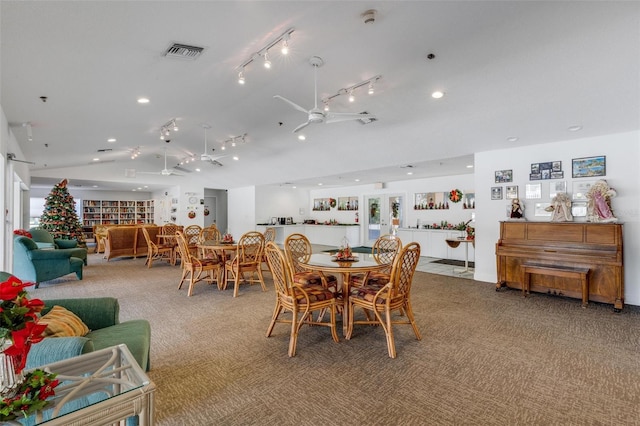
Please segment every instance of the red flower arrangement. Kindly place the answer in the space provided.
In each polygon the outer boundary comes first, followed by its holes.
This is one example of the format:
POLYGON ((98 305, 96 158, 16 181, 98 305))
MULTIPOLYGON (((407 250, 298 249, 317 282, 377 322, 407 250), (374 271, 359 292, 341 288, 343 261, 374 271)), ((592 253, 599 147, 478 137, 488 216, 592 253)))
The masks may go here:
POLYGON ((32 238, 32 234, 31 233, 24 229, 17 229, 13 231, 14 235, 25 236, 29 238, 32 238))
POLYGON ((16 373, 21 372, 25 365, 27 356, 32 344, 43 340, 42 334, 47 326, 43 324, 38 324, 38 314, 44 307, 44 302, 39 299, 28 299, 25 288, 34 284, 32 283, 24 283, 17 278, 12 276, 7 281, 0 283, 0 342, 12 342, 12 345, 4 350, 5 354, 16 358, 16 373))
MULTIPOLYGON (((0 341, 3 347, 10 343, 9 347, 3 350, 5 355, 14 358, 14 369, 17 374, 21 373, 24 368, 31 345, 42 340, 46 325, 38 323, 38 315, 44 307, 44 302, 39 299, 29 299, 26 288, 34 283, 24 283, 18 278, 12 276, 0 284, 0 341)), ((36 369, 26 374, 13 395, 0 400, 0 422, 16 419, 21 415, 25 417, 45 407, 48 403, 47 398, 54 395, 54 389, 59 383, 55 374, 36 369)))

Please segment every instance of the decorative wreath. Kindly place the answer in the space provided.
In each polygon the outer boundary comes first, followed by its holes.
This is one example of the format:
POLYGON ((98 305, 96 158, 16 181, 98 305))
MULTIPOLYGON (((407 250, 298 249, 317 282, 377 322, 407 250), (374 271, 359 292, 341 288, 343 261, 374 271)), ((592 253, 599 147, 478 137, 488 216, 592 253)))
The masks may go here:
POLYGON ((196 212, 192 211, 191 210, 188 214, 188 216, 190 219, 194 219, 196 216, 196 212))
POLYGON ((330 198, 329 200, 329 204, 331 208, 335 208, 336 206, 336 199, 330 198))
POLYGON ((205 207, 204 212, 204 216, 208 216, 210 213, 209 209, 206 209, 205 207))
POLYGON ((458 189, 454 189, 450 191, 448 196, 450 201, 454 203, 457 203, 461 201, 462 199, 462 192, 458 189))

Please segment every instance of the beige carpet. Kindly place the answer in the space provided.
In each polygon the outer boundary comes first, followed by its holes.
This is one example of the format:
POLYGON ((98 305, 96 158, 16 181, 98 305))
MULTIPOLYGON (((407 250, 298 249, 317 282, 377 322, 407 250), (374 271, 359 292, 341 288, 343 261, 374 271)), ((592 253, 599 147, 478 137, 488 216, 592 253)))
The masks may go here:
POLYGON ((332 342, 327 328, 302 328, 296 358, 287 358, 288 326, 278 324, 271 339, 264 336, 274 304, 272 285, 268 279, 269 292, 263 293, 259 286, 242 286, 239 298, 233 299, 231 289, 220 293, 215 287, 199 284, 192 297, 186 297, 186 288, 177 291, 179 269, 162 263, 147 270, 143 259, 103 260, 100 255, 91 255, 82 283, 72 276, 42 285, 33 295, 43 298, 111 295, 120 298, 122 320, 146 317, 152 325, 151 379, 157 384, 155 417, 158 425, 479 425, 548 424, 569 425, 639 424, 640 419, 640 308, 630 307, 615 315, 611 306, 592 303, 583 310, 579 301, 536 294, 524 300, 517 291, 495 292, 493 284, 418 272, 415 276, 412 301, 423 339, 417 342, 409 326, 396 328, 397 360, 388 359, 384 335, 379 327, 358 327, 351 341, 332 342))

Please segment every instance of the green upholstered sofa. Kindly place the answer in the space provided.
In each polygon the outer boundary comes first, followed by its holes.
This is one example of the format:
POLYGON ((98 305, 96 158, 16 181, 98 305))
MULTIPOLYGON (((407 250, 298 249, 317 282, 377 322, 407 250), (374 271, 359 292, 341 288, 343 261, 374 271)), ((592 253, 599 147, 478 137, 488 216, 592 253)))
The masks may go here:
POLYGON ((98 298, 58 299, 44 300, 46 308, 42 311, 42 315, 46 314, 53 306, 61 306, 74 313, 87 325, 90 330, 88 334, 82 337, 49 337, 32 346, 27 359, 27 368, 32 368, 120 344, 125 344, 143 370, 150 371, 150 361, 149 357, 151 332, 149 321, 141 319, 119 322, 119 304, 117 299, 109 297, 100 297, 98 298))
MULTIPOLYGON (((150 361, 149 357, 151 335, 149 321, 141 319, 119 322, 119 304, 117 298, 107 297, 95 297, 97 298, 58 299, 44 300, 45 308, 42 312, 43 316, 54 306, 61 306, 74 313, 86 324, 90 331, 87 335, 80 337, 47 337, 40 342, 32 346, 27 359, 26 368, 35 368, 50 363, 70 358, 101 349, 119 344, 125 344, 141 367, 148 372, 150 368, 150 361)), ((0 280, 5 281, 11 274, 0 271, 0 280)))
POLYGON ((83 272, 83 260, 79 258, 74 257, 74 249, 57 249, 53 250, 39 249, 35 242, 30 238, 22 236, 14 236, 14 251, 13 255, 14 259, 13 270, 14 275, 24 281, 35 282, 37 288, 41 282, 52 280, 71 273, 76 273, 78 279, 81 280, 83 272))
POLYGON ((38 248, 55 249, 74 249, 72 257, 81 258, 86 266, 87 264, 87 248, 82 247, 78 247, 78 243, 76 240, 56 239, 46 230, 41 228, 30 228, 28 232, 32 234, 32 239, 38 246, 38 248))

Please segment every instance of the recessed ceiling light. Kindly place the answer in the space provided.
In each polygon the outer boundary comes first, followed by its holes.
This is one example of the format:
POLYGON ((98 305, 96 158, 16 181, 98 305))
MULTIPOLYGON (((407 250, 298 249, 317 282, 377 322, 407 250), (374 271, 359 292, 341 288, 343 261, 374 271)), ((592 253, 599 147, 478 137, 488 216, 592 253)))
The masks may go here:
POLYGON ((292 186, 292 189, 296 189, 297 187, 296 186, 292 186))
POLYGON ((236 156, 231 157, 233 158, 233 160, 237 161, 240 159, 238 158, 240 157, 236 156))
POLYGON ((147 98, 141 97, 143 98, 138 98, 137 102, 140 104, 146 104, 150 102, 151 101, 147 98))
POLYGON ((407 175, 413 175, 413 172, 407 172, 407 175))
POLYGON ((95 162, 96 161, 100 161, 100 159, 98 158, 93 158, 92 162, 93 160, 95 162))
POLYGON ((441 91, 434 91, 431 95, 433 98, 438 99, 442 98, 443 97, 445 93, 441 91))
POLYGON ((196 172, 200 172, 202 170, 200 168, 196 168, 195 170, 196 172))
POLYGON ((357 178, 356 177, 355 182, 359 182, 361 180, 357 178))
POLYGON ((574 132, 581 130, 583 127, 579 125, 573 125, 575 126, 570 126, 568 129, 569 131, 574 132))
POLYGON ((519 138, 517 137, 508 137, 507 140, 509 142, 515 142, 519 140, 519 138))
POLYGON ((145 185, 144 188, 148 188, 148 185, 145 185))
POLYGON ((322 183, 318 183, 318 186, 322 186, 324 184, 322 183))
POLYGON ((91 186, 94 188, 98 188, 100 186, 96 185, 91 186))
POLYGON ((142 190, 142 187, 139 187, 136 189, 141 190, 142 190))
POLYGON ((471 165, 468 165, 465 167, 469 168, 473 168, 475 166, 471 165))
POLYGON ((298 139, 302 141, 306 140, 306 136, 302 134, 300 134, 299 136, 298 134, 298 139))
POLYGON ((116 139, 114 138, 110 138, 106 140, 108 141, 106 142, 112 143, 116 142, 116 139))
POLYGON ((131 190, 134 192, 137 190, 135 188, 131 190))

